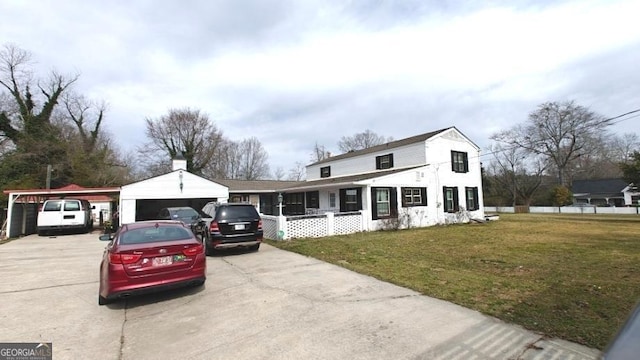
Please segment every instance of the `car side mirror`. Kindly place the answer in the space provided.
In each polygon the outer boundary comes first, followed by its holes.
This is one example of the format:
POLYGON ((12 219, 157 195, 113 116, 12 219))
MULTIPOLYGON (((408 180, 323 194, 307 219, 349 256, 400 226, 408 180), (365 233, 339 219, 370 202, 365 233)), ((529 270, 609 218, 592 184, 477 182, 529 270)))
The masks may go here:
POLYGON ((111 241, 113 239, 113 235, 111 234, 102 234, 104 235, 100 235, 99 238, 100 241, 111 241))

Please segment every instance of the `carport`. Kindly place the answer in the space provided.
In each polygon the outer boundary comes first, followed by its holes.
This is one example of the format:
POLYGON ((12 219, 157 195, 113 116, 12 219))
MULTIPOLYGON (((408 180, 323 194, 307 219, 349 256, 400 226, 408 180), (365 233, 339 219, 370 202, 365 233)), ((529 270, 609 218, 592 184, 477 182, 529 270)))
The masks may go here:
POLYGON ((120 192, 120 187, 83 188, 79 187, 75 188, 70 188, 66 187, 59 189, 33 189, 11 190, 5 190, 2 192, 8 195, 8 208, 5 233, 8 238, 33 234, 37 232, 37 215, 40 204, 47 199, 51 198, 74 197, 92 195, 106 195, 116 198, 120 192))
POLYGON ((174 159, 172 172, 120 187, 119 220, 121 224, 131 223, 137 221, 147 220, 156 218, 159 210, 165 207, 186 206, 199 210, 209 201, 228 202, 229 192, 227 187, 201 177, 186 171, 186 160, 174 159))

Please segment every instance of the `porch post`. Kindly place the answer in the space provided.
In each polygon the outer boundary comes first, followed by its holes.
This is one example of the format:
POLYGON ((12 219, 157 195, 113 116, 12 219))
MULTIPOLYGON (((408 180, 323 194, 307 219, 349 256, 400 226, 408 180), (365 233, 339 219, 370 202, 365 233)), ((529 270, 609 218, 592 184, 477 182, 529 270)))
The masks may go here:
POLYGON ((335 220, 334 213, 332 212, 327 212, 325 213, 327 220, 327 235, 330 236, 335 234, 335 220))
POLYGON ((368 219, 369 213, 368 211, 360 210, 361 224, 361 231, 368 231, 370 230, 368 226, 368 219))
POLYGON ((279 215, 276 220, 277 226, 277 239, 280 240, 284 240, 288 239, 286 217, 282 215, 279 215))

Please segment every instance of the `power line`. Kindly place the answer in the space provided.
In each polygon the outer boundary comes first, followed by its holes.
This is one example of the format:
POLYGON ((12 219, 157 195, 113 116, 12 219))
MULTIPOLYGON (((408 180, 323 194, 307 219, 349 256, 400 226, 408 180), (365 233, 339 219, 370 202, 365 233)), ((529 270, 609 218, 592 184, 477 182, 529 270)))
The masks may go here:
MULTIPOLYGON (((613 120, 621 118, 628 115, 640 112, 640 109, 636 109, 620 115, 606 119, 605 118, 604 122, 608 122, 613 120)), ((621 120, 613 123, 614 124, 624 121, 640 116, 640 115, 636 115, 636 116, 621 120)))

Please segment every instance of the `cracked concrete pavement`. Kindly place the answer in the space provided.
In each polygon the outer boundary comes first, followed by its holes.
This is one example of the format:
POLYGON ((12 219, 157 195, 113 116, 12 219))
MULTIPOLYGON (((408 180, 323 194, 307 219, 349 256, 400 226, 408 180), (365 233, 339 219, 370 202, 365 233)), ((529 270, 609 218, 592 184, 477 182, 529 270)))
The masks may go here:
POLYGON ((133 298, 103 307, 97 305, 98 268, 104 246, 95 233, 52 237, 27 236, 0 246, 0 342, 53 342, 54 359, 171 359, 301 359, 596 359, 600 353, 596 350, 557 339, 550 339, 459 306, 439 300, 326 263, 265 245, 256 253, 232 253, 208 258, 208 280, 203 288, 191 288, 133 298))

